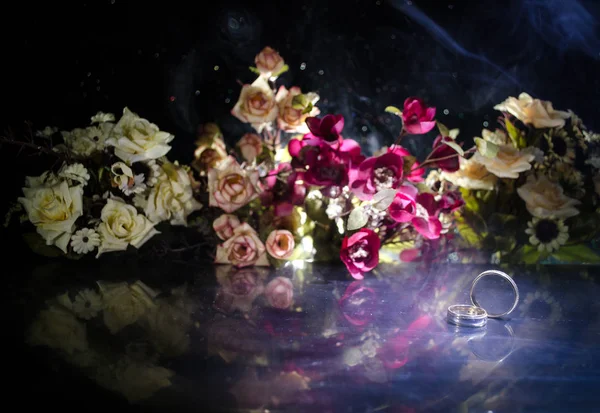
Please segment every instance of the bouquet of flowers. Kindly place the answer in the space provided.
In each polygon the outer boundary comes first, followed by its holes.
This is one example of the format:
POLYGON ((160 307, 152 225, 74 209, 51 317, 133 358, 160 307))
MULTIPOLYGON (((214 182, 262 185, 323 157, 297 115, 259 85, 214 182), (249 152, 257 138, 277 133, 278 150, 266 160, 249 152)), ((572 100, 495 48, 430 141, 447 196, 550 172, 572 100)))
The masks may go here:
POLYGON ((55 128, 48 127, 30 139, 40 139, 44 143, 33 144, 40 151, 55 155, 60 162, 39 176, 26 178, 22 196, 10 212, 24 210, 23 220, 32 223, 38 233, 26 238, 33 249, 45 255, 56 256, 61 254, 77 258, 94 251, 98 257, 105 253, 126 250, 130 245, 138 249, 159 232, 154 226, 164 221, 174 225, 187 225, 187 216, 203 207, 195 198, 197 187, 190 168, 168 160, 165 155, 169 152, 174 136, 161 130, 154 124, 125 108, 122 117, 115 123, 115 115, 99 113, 91 118, 91 126, 60 132, 55 128))
POLYGON ((499 119, 500 127, 494 131, 484 129, 481 137, 476 137, 477 150, 470 159, 461 158, 459 170, 452 173, 445 172, 440 176, 444 184, 459 187, 466 205, 457 215, 458 230, 465 245, 489 252, 496 262, 531 263, 546 261, 595 263, 600 257, 589 245, 597 235, 600 228, 600 215, 598 211, 600 188, 599 135, 589 131, 575 113, 555 110, 550 102, 535 99, 523 92, 518 98, 512 97, 494 107, 503 113, 499 119))
POLYGON ((457 172, 465 150, 455 139, 458 132, 437 124, 440 133, 427 157, 420 162, 399 144, 405 135, 422 135, 436 128, 435 108, 429 107, 420 98, 408 97, 402 110, 390 106, 386 110, 402 119, 402 128, 395 143, 370 157, 365 156, 357 142, 343 136, 344 117, 332 113, 317 118, 320 111, 316 106, 319 96, 315 93, 304 93, 297 87, 276 86, 277 76, 287 69, 280 55, 268 46, 256 58, 256 67, 251 69, 259 75, 253 83, 244 85, 231 114, 255 129, 241 137, 234 149, 228 151, 218 126, 209 123, 202 128, 192 165, 207 182, 209 215, 214 214, 213 228, 222 241, 216 248, 215 263, 241 267, 253 265, 265 266, 286 260, 329 260, 338 255, 353 277, 359 279, 378 265, 380 248, 387 246, 402 246, 404 259, 413 260, 421 256, 423 243, 435 242, 437 250, 443 250, 445 235, 452 233, 453 214, 463 203, 459 192, 433 182, 428 186, 423 177, 427 168, 434 168, 439 174, 457 172))

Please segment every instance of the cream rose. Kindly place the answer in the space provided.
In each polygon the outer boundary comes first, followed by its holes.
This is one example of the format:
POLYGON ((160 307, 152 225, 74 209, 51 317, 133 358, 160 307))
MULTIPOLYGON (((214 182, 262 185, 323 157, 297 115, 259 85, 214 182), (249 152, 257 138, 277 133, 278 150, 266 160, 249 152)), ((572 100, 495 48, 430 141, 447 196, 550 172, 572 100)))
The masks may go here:
POLYGON ((263 146, 261 137, 259 135, 252 133, 247 133, 238 141, 237 145, 241 152, 243 158, 248 162, 253 162, 262 152, 263 146))
POLYGON ((270 305, 275 308, 282 309, 287 309, 292 305, 293 299, 293 285, 290 279, 279 276, 269 282, 265 289, 265 295, 270 305))
POLYGON ((224 241, 232 237, 234 230, 241 224, 237 216, 229 214, 223 214, 213 222, 213 228, 220 239, 224 241))
POLYGON ((546 176, 541 175, 537 178, 531 174, 525 184, 517 189, 518 195, 525 201, 527 209, 532 216, 539 218, 547 218, 552 217, 560 219, 564 219, 578 215, 579 211, 575 206, 582 202, 564 195, 563 189, 559 184, 549 181, 546 176))
POLYGON ((278 111, 278 107, 276 103, 275 96, 266 79, 259 77, 250 85, 244 85, 240 94, 238 101, 232 110, 232 114, 244 123, 249 123, 260 133, 269 123, 274 121, 277 117, 278 111))
POLYGON ((217 247, 215 263, 220 264, 232 264, 237 267, 242 267, 254 265, 259 266, 269 266, 264 244, 260 240, 254 229, 248 223, 244 223, 234 229, 232 237, 217 247))
POLYGON ((525 124, 531 124, 536 128, 543 128, 564 127, 566 118, 567 120, 570 116, 569 112, 554 110, 552 103, 547 101, 542 101, 538 99, 533 99, 528 93, 521 93, 518 98, 510 97, 500 104, 495 106, 494 109, 501 111, 510 113, 525 124))
POLYGON ((162 166, 163 173, 159 177, 158 181, 151 190, 146 204, 144 210, 147 217, 153 222, 157 222, 169 220, 172 225, 187 225, 187 217, 193 212, 202 208, 202 205, 194 198, 191 179, 187 171, 182 167, 166 161, 162 166))
POLYGON ((493 157, 488 157, 476 152, 472 159, 473 162, 483 165, 490 172, 498 177, 515 179, 519 177, 519 173, 530 170, 532 166, 531 163, 539 157, 538 153, 539 149, 531 147, 520 150, 516 149, 511 143, 506 145, 499 145, 497 154, 493 157))
POLYGON ((172 147, 167 144, 174 139, 173 135, 159 130, 158 126, 142 118, 125 107, 123 115, 112 131, 110 138, 106 140, 106 145, 115 147, 115 155, 122 160, 130 164, 141 161, 145 161, 153 159, 157 159, 167 154, 172 147))
POLYGON ((227 158, 227 151, 226 146, 223 140, 223 136, 218 126, 213 123, 207 123, 201 127, 198 138, 196 142, 196 148, 194 153, 195 159, 192 165, 200 172, 203 173, 208 169, 218 167, 220 163, 227 158))
POLYGON ((78 320, 76 316, 70 311, 58 305, 53 304, 47 309, 40 312, 37 318, 30 328, 28 338, 29 343, 33 345, 40 345, 49 347, 53 349, 61 350, 70 355, 80 352, 86 352, 89 348, 86 333, 86 327, 84 323, 78 320))
POLYGON ((467 160, 464 158, 460 158, 460 169, 453 173, 449 173, 443 172, 440 177, 459 187, 474 190, 493 190, 497 181, 497 177, 488 171, 485 166, 472 160, 467 160))
POLYGON ((219 207, 226 212, 230 213, 245 205, 257 197, 260 193, 259 176, 258 171, 244 171, 234 158, 230 157, 221 164, 220 168, 216 168, 208 170, 209 205, 215 207, 219 207))
POLYGON ((273 258, 280 259, 285 259, 289 258, 292 254, 294 250, 295 244, 294 238, 291 232, 287 230, 273 230, 269 235, 267 239, 266 244, 267 251, 273 258))
POLYGON ((29 219, 36 227, 37 232, 45 239, 47 245, 55 245, 65 253, 75 226, 75 222, 83 213, 83 205, 82 201, 83 189, 82 185, 70 186, 66 181, 56 182, 53 174, 46 174, 46 181, 52 183, 47 186, 43 184, 44 177, 28 177, 26 182, 32 186, 23 188, 24 197, 17 198, 25 209, 29 219))
POLYGON ((153 227, 156 225, 143 215, 138 213, 135 207, 128 204, 120 198, 109 198, 101 213, 101 221, 97 230, 101 237, 101 244, 98 249, 97 257, 106 252, 118 251, 125 250, 129 244, 138 248, 159 232, 153 227))
MULTIPOLYGON (((309 112, 303 114, 304 108, 298 107, 295 108, 293 102, 296 96, 302 95, 300 87, 293 87, 288 90, 282 85, 279 89, 276 95, 276 99, 278 106, 278 124, 280 129, 290 133, 298 133, 307 134, 309 130, 305 122, 308 117, 316 117, 320 112, 318 108, 314 106, 309 112)), ((313 105, 319 100, 319 96, 314 93, 307 93, 305 102, 313 105)))
POLYGON ((255 64, 261 75, 268 79, 269 78, 278 76, 283 69, 284 69, 285 63, 283 59, 279 54, 279 53, 270 47, 265 47, 255 58, 255 64))

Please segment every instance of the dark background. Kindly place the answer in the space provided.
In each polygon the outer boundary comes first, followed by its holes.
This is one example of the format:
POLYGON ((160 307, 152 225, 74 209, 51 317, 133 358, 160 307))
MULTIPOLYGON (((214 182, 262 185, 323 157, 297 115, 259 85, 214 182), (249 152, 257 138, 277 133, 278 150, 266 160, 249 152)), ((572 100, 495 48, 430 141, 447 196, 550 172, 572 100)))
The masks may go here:
MULTIPOLYGON (((238 98, 240 82, 251 82, 255 76, 247 70, 256 55, 266 44, 278 49, 291 68, 280 80, 284 83, 319 92, 321 113, 342 113, 346 119, 345 136, 359 140, 367 153, 392 142, 400 123, 382 111, 389 105, 401 106, 405 97, 416 94, 438 108, 438 119, 450 127, 461 127, 461 138, 472 138, 486 125, 494 128, 497 115, 492 105, 523 91, 554 103, 555 108, 575 110, 591 128, 600 129, 600 37, 597 25, 600 9, 597 1, 557 0, 469 0, 442 1, 368 0, 252 1, 166 2, 101 0, 78 2, 12 2, 2 10, 0 28, 2 51, 0 94, 3 103, 0 131, 11 129, 18 135, 27 120, 38 130, 49 124, 64 129, 86 126, 97 111, 112 112, 118 116, 125 106, 177 136, 169 158, 190 161, 198 123, 217 121, 232 144, 247 128, 228 113, 238 98)), ((24 380, 13 380, 31 396, 43 393, 46 406, 65 403, 61 388, 73 388, 71 400, 87 400, 86 409, 99 410, 115 402, 101 395, 100 402, 91 387, 72 387, 82 379, 77 376, 57 378, 52 372, 37 369, 44 355, 23 360, 12 358, 24 380)), ((24 153, 17 157, 17 148, 4 146, 0 150, 0 172, 3 184, 1 210, 18 196, 26 174, 38 174, 49 167, 53 160, 24 153)), ((4 234, 5 280, 4 292, 16 295, 17 288, 27 277, 23 244, 4 234), (20 266, 8 271, 14 258, 20 266)), ((416 152, 424 152, 434 136, 411 138, 409 144, 416 152)), ((19 332, 18 324, 4 331, 19 332)))

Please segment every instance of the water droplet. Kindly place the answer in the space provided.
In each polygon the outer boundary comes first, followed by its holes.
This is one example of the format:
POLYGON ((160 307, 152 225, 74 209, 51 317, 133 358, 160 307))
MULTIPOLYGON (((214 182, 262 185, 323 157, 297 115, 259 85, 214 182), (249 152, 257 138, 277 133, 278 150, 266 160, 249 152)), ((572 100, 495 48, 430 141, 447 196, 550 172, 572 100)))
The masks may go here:
POLYGON ((452 75, 455 79, 456 78, 458 77, 458 73, 457 72, 453 72, 452 75))
POLYGON ((239 29, 240 25, 238 21, 235 18, 231 17, 228 22, 228 25, 230 29, 235 30, 239 29))
POLYGON ((99 84, 100 83, 100 79, 97 79, 96 82, 97 83, 99 84))
POLYGON ((115 4, 116 0, 111 0, 111 4, 115 4))
POLYGON ((140 55, 142 54, 142 50, 140 49, 139 48, 137 52, 139 56, 140 55))
POLYGON ((83 80, 81 83, 80 81, 80 86, 83 87, 85 83, 83 80))
POLYGON ((172 103, 173 102, 176 100, 176 97, 174 96, 170 96, 169 99, 172 103))
POLYGON ((395 40, 396 39, 396 35, 394 34, 393 34, 390 36, 392 40, 395 40))
POLYGON ((155 59, 156 58, 159 58, 159 53, 158 52, 154 54, 155 59))
POLYGON ((447 6, 449 7, 448 8, 451 10, 455 7, 453 6, 455 5, 451 4, 447 6))
POLYGON ((488 127, 489 126, 489 122, 488 121, 484 121, 483 124, 484 127, 488 127))
POLYGON ((195 93, 196 96, 200 95, 200 90, 196 90, 195 93))
POLYGON ((230 103, 231 99, 230 101, 230 98, 226 98, 225 101, 225 103, 230 103))
POLYGON ((219 70, 219 66, 217 65, 215 65, 214 68, 215 71, 218 71, 219 70))
POLYGON ((405 3, 409 6, 411 6, 413 4, 412 1, 409 0, 405 3))
POLYGON ((100 91, 101 87, 100 89, 100 86, 97 86, 96 89, 98 91, 100 91))
POLYGON ((322 70, 319 70, 318 73, 319 75, 323 75, 324 74, 324 70, 320 69, 322 70))
POLYGON ((362 126, 362 128, 361 128, 363 132, 366 132, 368 130, 367 126, 362 126))
POLYGON ((448 115, 449 114, 449 110, 448 109, 444 109, 443 111, 444 115, 448 115))
POLYGON ((300 70, 305 70, 306 68, 306 63, 304 62, 302 62, 300 66, 300 70))
POLYGON ((87 75, 87 77, 90 77, 92 73, 90 72, 88 72, 87 75))
POLYGON ((376 3, 377 6, 380 6, 381 5, 381 1, 377 0, 376 3))

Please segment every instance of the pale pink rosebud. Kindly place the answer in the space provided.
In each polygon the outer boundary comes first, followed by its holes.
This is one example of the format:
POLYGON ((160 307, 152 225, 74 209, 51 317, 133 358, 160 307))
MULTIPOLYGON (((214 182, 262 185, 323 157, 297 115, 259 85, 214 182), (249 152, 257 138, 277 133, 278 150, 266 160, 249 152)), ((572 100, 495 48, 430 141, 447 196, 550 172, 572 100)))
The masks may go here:
POLYGON ((261 138, 259 135, 252 133, 246 133, 240 140, 237 144, 241 152, 243 158, 248 162, 253 162, 262 152, 263 147, 261 138))
POLYGON ((266 247, 267 251, 273 258, 280 259, 285 259, 289 258, 292 254, 295 246, 294 238, 291 232, 286 230, 275 230, 270 233, 267 239, 266 243, 266 247))
POLYGON ((283 59, 276 50, 270 47, 265 47, 255 58, 255 63, 257 68, 263 76, 269 78, 273 76, 277 76, 283 68, 285 64, 283 59))
POLYGON ((213 227, 218 237, 222 240, 227 240, 232 237, 234 229, 240 225, 240 222, 237 216, 230 214, 223 214, 213 222, 213 227))

